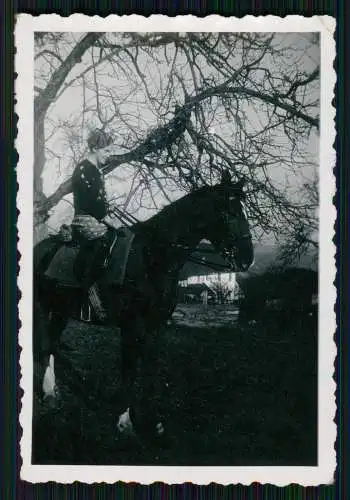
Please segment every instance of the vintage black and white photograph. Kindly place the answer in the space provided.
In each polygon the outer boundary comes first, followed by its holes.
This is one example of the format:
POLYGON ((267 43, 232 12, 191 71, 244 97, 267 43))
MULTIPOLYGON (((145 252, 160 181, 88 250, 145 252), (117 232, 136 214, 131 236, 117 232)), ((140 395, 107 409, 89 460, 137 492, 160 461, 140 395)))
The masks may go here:
POLYGON ((99 18, 20 15, 16 23, 16 49, 18 136, 17 140, 20 273, 18 282, 22 295, 19 307, 22 390, 22 478, 33 481, 140 481, 248 483, 258 480, 276 484, 318 484, 332 482, 335 464, 335 408, 333 372, 334 355, 335 248, 332 242, 335 211, 331 201, 335 193, 333 144, 334 140, 334 21, 326 16, 317 18, 191 19, 99 18))

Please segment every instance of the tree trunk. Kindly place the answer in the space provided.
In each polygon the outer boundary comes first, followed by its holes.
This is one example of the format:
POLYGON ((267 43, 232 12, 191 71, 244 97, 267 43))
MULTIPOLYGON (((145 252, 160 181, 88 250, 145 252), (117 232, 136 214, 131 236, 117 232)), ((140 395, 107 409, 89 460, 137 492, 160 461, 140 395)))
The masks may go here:
POLYGON ((43 192, 43 186, 42 173, 46 162, 45 151, 45 128, 44 123, 45 117, 45 113, 37 113, 37 109, 35 105, 34 116, 35 114, 34 127, 34 163, 33 167, 34 177, 34 233, 34 245, 38 243, 47 236, 47 226, 45 222, 40 222, 36 212, 35 208, 41 205, 45 201, 46 197, 43 192))
POLYGON ((48 235, 47 225, 44 223, 42 223, 35 226, 34 224, 34 230, 33 241, 34 245, 38 244, 41 241, 47 237, 48 235))

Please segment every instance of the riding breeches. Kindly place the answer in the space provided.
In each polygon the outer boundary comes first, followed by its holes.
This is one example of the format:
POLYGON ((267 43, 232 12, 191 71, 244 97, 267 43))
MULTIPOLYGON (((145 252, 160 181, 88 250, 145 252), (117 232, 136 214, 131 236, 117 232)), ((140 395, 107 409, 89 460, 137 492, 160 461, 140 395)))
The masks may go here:
POLYGON ((103 237, 95 240, 89 240, 81 243, 80 250, 77 257, 75 268, 75 273, 77 277, 82 284, 83 288, 88 288, 99 276, 102 270, 103 260, 107 243, 107 238, 103 237))

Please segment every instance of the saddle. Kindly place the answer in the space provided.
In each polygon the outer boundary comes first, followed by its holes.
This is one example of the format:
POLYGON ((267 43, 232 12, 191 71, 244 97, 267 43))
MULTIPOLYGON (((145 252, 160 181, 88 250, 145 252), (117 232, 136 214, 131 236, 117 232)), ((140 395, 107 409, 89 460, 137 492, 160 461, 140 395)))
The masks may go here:
MULTIPOLYGON (((122 227, 117 230, 112 228, 108 241, 108 245, 104 259, 103 266, 106 272, 104 273, 103 280, 104 284, 111 285, 119 285, 123 284, 129 255, 134 235, 127 227, 122 227)), ((73 241, 68 243, 62 243, 48 265, 44 275, 48 278, 54 280, 59 284, 63 286, 76 287, 80 287, 80 282, 76 275, 75 266, 80 247, 78 242, 73 241)))

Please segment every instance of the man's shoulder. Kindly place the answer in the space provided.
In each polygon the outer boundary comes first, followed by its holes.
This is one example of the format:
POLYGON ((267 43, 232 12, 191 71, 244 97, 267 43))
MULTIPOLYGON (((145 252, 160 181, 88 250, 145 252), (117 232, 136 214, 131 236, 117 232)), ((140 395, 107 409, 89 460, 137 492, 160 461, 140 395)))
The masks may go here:
POLYGON ((80 160, 79 165, 91 165, 96 167, 98 166, 98 162, 97 155, 93 153, 88 153, 80 160))
POLYGON ((96 171, 96 169, 98 169, 97 163, 93 161, 94 160, 90 157, 86 157, 81 160, 80 160, 75 169, 75 173, 79 173, 81 171, 96 171))

